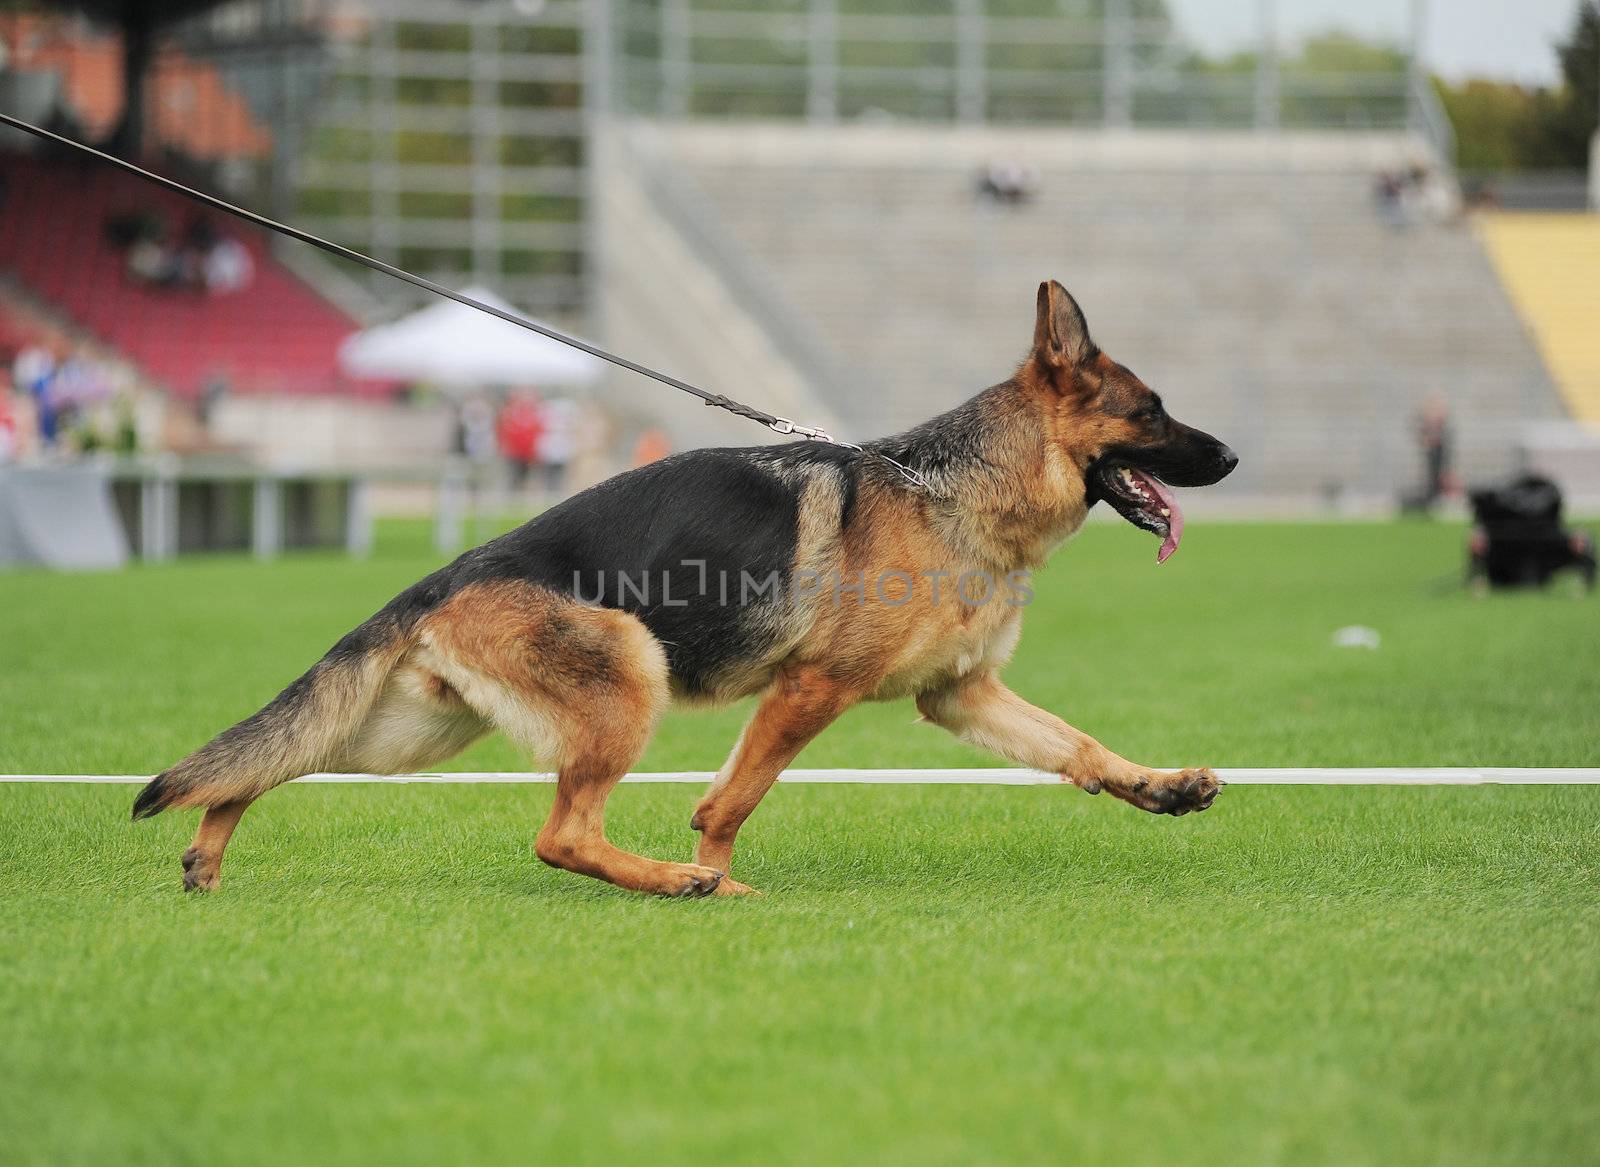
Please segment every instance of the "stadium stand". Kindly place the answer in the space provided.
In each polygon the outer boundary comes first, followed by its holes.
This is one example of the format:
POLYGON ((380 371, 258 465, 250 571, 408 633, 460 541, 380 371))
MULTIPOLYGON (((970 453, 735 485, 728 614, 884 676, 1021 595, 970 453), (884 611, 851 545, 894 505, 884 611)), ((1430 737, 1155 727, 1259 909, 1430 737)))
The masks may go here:
POLYGON ((389 385, 346 381, 336 367, 336 347, 358 324, 276 261, 260 233, 231 221, 217 223, 220 232, 244 245, 254 267, 248 289, 238 294, 213 295, 196 289, 152 286, 129 277, 124 250, 111 241, 109 221, 129 212, 155 213, 181 231, 199 213, 188 201, 105 167, 81 166, 36 155, 0 155, 0 177, 6 200, 0 223, 0 265, 30 294, 135 364, 148 378, 184 398, 196 398, 210 379, 224 376, 231 391, 299 394, 338 391, 382 394, 389 385))
POLYGON ((625 159, 651 183, 667 174, 757 269, 810 336, 824 338, 847 379, 814 378, 816 394, 859 437, 903 427, 951 405, 1005 373, 1026 345, 1035 282, 1058 276, 1078 295, 1100 343, 1169 397, 1178 416, 1225 436, 1242 453, 1241 467, 1223 490, 1292 502, 1395 498, 1420 476, 1411 420, 1429 390, 1447 393, 1455 420, 1459 468, 1474 482, 1512 469, 1517 422, 1564 416, 1560 401, 1475 235, 1459 223, 1386 224, 1374 202, 1378 171, 1427 159, 1422 141, 1402 133, 1091 132, 958 127, 653 124, 631 127, 625 159), (1016 205, 997 205, 975 194, 980 169, 1012 159, 1036 173, 1036 195, 1016 205))

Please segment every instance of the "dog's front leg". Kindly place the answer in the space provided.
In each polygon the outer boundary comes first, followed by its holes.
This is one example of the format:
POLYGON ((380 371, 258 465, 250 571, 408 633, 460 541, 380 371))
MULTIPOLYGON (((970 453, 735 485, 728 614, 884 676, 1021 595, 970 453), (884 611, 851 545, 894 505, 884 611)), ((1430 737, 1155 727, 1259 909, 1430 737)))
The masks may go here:
MULTIPOLYGON (((729 869, 736 833, 778 777, 804 746, 855 701, 856 691, 815 666, 786 667, 770 686, 720 773, 694 812, 690 827, 702 833, 695 862, 725 871, 729 869)), ((746 893, 754 889, 725 878, 716 893, 722 895, 746 893)))
POLYGON ((1207 767, 1170 772, 1158 771, 1127 761, 1052 714, 1035 707, 1007 688, 993 671, 967 677, 953 685, 920 695, 917 703, 922 715, 966 741, 1030 767, 1059 774, 1090 794, 1106 790, 1118 798, 1149 812, 1180 815, 1209 808, 1223 782, 1207 767))

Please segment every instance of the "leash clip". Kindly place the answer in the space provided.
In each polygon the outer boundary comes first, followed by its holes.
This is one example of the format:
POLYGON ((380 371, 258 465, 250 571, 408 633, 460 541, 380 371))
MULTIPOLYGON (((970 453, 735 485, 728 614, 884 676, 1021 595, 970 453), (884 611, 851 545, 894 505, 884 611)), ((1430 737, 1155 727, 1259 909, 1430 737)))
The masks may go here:
POLYGON ((777 433, 785 435, 795 435, 812 440, 821 441, 830 444, 838 444, 835 439, 824 430, 819 427, 811 427, 799 424, 787 418, 779 417, 767 424, 769 429, 777 433))
MULTIPOLYGON (((765 423, 770 430, 783 435, 794 435, 807 439, 840 446, 860 452, 866 452, 862 446, 836 439, 823 429, 798 424, 790 419, 778 417, 765 423)), ((876 456, 887 462, 908 482, 922 490, 931 491, 931 487, 924 477, 915 470, 880 452, 872 451, 876 456)))

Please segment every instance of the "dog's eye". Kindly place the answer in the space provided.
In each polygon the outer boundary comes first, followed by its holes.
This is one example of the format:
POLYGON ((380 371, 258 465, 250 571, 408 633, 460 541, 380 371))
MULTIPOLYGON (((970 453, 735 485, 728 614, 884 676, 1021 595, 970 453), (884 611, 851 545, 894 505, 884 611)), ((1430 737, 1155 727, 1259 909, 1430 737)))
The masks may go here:
POLYGON ((1161 416, 1162 411, 1159 406, 1147 406, 1136 411, 1130 415, 1130 419, 1140 422, 1146 422, 1153 421, 1161 416))

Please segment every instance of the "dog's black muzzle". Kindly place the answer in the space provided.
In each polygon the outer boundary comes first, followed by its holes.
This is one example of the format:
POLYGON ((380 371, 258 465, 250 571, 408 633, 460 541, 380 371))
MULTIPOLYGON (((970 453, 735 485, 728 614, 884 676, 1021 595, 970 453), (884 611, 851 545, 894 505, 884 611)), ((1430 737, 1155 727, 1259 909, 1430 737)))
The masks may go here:
POLYGON ((1232 472, 1238 464, 1238 456, 1229 446, 1209 434, 1169 419, 1167 423, 1168 432, 1159 443, 1110 448, 1096 461, 1095 469, 1131 466, 1154 475, 1171 487, 1197 487, 1215 484, 1232 472))
POLYGON ((1167 425, 1171 432, 1161 444, 1113 452, 1110 456, 1113 460, 1125 462, 1155 475, 1169 485, 1179 487, 1197 487, 1215 484, 1232 472, 1238 464, 1238 455, 1228 446, 1211 435, 1170 420, 1167 425))

